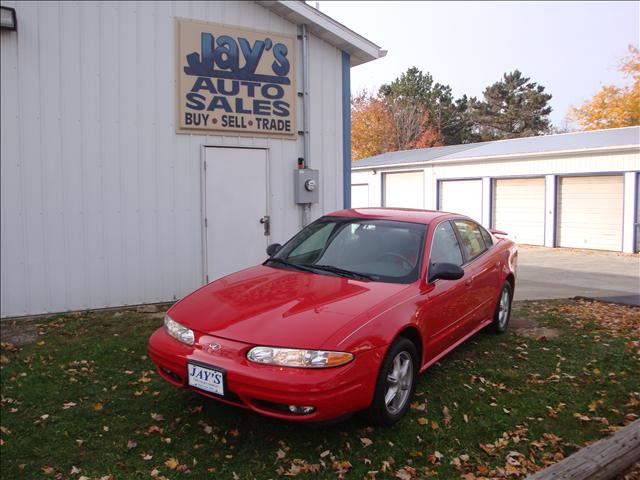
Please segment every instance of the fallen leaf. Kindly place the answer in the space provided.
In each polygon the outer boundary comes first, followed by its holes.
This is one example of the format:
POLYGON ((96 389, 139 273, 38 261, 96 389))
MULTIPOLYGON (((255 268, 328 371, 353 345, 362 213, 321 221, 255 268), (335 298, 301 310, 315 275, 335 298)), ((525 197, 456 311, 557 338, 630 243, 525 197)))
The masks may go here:
POLYGON ((447 426, 451 423, 451 420, 452 418, 450 414, 449 410, 447 406, 444 406, 442 412, 443 410, 444 421, 444 425, 447 426))
POLYGON ((406 466, 396 471, 395 476, 396 477, 401 479, 402 480, 410 480, 414 478, 415 478, 416 473, 416 469, 412 467, 408 466, 406 466))
POLYGON ((130 440, 128 440, 127 444, 127 448, 130 449, 136 448, 137 446, 137 442, 130 440))
POLYGON ((51 475, 55 472, 54 471, 53 467, 48 466, 40 468, 45 475, 51 475))
POLYGON ((175 458, 172 457, 165 461, 164 463, 166 467, 172 470, 174 470, 178 467, 179 463, 179 461, 175 458))
POLYGON ((164 419, 163 415, 155 413, 151 413, 150 415, 153 420, 156 421, 163 421, 164 419))
POLYGON ((360 438, 360 440, 362 444, 365 448, 373 444, 373 441, 368 438, 364 437, 362 438, 360 438))
POLYGON ((97 412, 103 410, 103 404, 101 403, 95 403, 93 406, 93 410, 97 412))

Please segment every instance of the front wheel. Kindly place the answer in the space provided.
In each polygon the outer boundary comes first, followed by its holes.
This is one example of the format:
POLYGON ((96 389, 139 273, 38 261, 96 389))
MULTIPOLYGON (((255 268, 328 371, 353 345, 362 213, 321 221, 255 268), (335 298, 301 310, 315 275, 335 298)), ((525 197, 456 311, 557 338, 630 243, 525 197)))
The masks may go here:
POLYGON ((506 331, 511 314, 512 294, 513 290, 510 282, 508 280, 503 286, 498 301, 491 326, 493 331, 497 333, 502 333, 506 331))
POLYGON ((418 357, 415 345, 409 339, 402 337, 397 337, 389 348, 381 365, 376 382, 373 401, 365 413, 366 417, 373 423, 380 425, 389 426, 399 421, 408 409, 415 389, 418 370, 418 357))

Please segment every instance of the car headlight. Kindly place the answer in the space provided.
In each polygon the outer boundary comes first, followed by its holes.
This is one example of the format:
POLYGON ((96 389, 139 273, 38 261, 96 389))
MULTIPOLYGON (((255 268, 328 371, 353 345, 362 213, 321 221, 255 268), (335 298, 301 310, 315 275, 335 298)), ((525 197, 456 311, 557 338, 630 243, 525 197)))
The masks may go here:
POLYGON ((195 340, 194 331, 180 324, 172 319, 167 315, 165 315, 164 320, 164 325, 167 333, 181 342, 189 345, 193 345, 195 340))
POLYGON ((349 362, 353 359, 353 355, 345 352, 341 352, 317 350, 294 349, 260 346, 251 349, 246 355, 249 360, 257 363, 289 367, 308 368, 322 368, 333 367, 343 365, 349 362))

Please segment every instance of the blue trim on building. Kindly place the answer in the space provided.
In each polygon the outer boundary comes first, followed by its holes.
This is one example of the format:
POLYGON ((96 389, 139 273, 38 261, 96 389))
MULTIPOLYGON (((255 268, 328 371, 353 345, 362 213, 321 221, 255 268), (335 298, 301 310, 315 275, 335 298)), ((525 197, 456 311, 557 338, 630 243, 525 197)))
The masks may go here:
POLYGON ((343 200, 344 208, 351 208, 351 128, 350 105, 350 55, 343 51, 342 54, 342 115, 343 153, 343 200))
POLYGON ((640 208, 640 195, 638 195, 638 189, 640 189, 640 172, 637 172, 635 176, 635 192, 634 207, 633 230, 633 244, 632 248, 634 253, 640 253, 640 244, 638 236, 639 234, 639 227, 636 222, 640 223, 638 212, 640 208))

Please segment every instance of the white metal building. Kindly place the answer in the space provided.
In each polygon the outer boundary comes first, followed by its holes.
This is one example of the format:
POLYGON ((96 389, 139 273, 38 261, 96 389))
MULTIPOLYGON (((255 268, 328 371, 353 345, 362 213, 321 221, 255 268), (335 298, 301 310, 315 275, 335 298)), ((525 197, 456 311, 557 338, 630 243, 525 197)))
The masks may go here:
POLYGON ((554 247, 567 247, 634 252, 639 252, 640 194, 640 127, 624 128, 544 136, 386 153, 355 162, 352 167, 352 207, 379 206, 436 209, 465 214, 490 227, 505 231, 518 243, 554 247))
POLYGON ((349 68, 381 57, 385 51, 302 1, 250 1, 38 2, 2 0, 1 59, 1 317, 170 301, 221 275, 263 261, 266 244, 287 240, 307 219, 348 205, 350 184, 349 68), (300 157, 318 174, 318 202, 294 203, 294 174, 300 157), (5 12, 15 13, 17 28, 4 28, 5 12))

